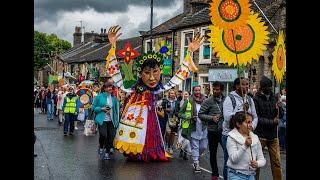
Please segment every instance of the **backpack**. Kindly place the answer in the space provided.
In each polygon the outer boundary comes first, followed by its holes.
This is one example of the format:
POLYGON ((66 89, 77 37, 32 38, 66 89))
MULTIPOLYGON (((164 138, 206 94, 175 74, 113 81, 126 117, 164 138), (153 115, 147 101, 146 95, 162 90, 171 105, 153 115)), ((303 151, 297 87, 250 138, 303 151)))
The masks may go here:
MULTIPOLYGON (((231 100, 233 108, 233 111, 235 109, 236 105, 236 101, 234 95, 230 94, 229 95, 229 96, 231 100)), ((252 105, 252 100, 253 100, 250 96, 246 96, 248 97, 249 107, 253 106, 252 105)))

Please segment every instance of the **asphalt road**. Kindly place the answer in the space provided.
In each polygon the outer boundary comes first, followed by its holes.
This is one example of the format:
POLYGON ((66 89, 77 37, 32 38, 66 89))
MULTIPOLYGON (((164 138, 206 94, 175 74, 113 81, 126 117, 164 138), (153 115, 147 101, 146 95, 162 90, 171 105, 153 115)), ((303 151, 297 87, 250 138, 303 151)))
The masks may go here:
MULTIPOLYGON (((202 173, 198 174, 194 174, 190 158, 186 161, 178 157, 179 150, 175 150, 174 155, 170 162, 153 162, 149 163, 137 162, 127 162, 125 157, 121 154, 117 152, 112 156, 111 160, 100 160, 97 153, 98 143, 98 136, 87 137, 83 135, 83 126, 78 124, 79 130, 75 130, 74 136, 63 137, 63 127, 58 125, 56 117, 53 121, 46 120, 46 115, 40 114, 37 108, 34 116, 34 124, 37 140, 34 146, 34 151, 38 156, 34 158, 34 180, 95 180, 104 179, 146 180, 179 179, 183 180, 206 179, 211 179, 211 171, 208 152, 200 158, 200 165, 203 169, 202 173)), ((272 179, 269 157, 265 150, 264 154, 267 161, 266 165, 261 169, 260 180, 268 180, 272 179)), ((219 173, 222 176, 223 154, 221 147, 219 146, 217 158, 218 159, 219 173)), ((283 172, 283 179, 286 179, 286 155, 281 153, 281 160, 283 172)))

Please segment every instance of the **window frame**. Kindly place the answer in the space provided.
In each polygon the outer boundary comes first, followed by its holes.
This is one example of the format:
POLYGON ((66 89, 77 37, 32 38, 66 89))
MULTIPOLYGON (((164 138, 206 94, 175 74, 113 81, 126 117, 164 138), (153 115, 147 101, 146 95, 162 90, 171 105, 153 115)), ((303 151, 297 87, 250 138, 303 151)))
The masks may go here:
MULTIPOLYGON (((212 56, 213 56, 212 53, 213 52, 211 47, 210 46, 210 42, 206 43, 204 43, 200 46, 199 51, 199 64, 211 64, 212 56), (209 59, 204 59, 203 54, 204 45, 209 45, 210 49, 210 55, 209 59)), ((208 26, 204 27, 201 27, 201 36, 203 36, 204 35, 206 30, 207 30, 211 31, 210 30, 208 26)), ((209 42, 209 39, 208 40, 209 42)))

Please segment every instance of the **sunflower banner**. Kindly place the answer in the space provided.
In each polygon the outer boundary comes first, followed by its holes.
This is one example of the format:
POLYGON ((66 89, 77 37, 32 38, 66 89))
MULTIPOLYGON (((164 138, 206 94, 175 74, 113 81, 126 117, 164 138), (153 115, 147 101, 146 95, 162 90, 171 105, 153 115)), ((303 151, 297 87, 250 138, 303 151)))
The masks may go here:
POLYGON ((253 59, 259 59, 259 56, 263 55, 263 52, 267 49, 266 46, 269 42, 268 43, 269 36, 268 38, 269 33, 267 30, 268 27, 264 25, 257 13, 251 12, 247 24, 236 29, 221 29, 217 26, 209 26, 210 31, 210 44, 214 51, 217 52, 217 56, 221 60, 229 65, 246 65, 251 63, 253 59), (238 61, 236 60, 238 56, 238 61))
POLYGON ((250 5, 249 0, 214 0, 210 5, 210 14, 212 23, 216 26, 221 29, 236 29, 242 25, 246 25, 249 18, 250 13, 250 5))
POLYGON ((278 36, 277 43, 275 47, 274 51, 272 54, 273 56, 272 69, 277 82, 278 83, 280 84, 282 82, 284 74, 286 70, 286 52, 284 40, 284 36, 283 31, 280 31, 279 35, 278 36))

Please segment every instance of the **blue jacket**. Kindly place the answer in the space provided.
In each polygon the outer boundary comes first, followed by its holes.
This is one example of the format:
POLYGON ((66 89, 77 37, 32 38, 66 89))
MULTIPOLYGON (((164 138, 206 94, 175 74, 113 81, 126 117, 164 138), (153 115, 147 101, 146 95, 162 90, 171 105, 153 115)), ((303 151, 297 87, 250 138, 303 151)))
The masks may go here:
MULTIPOLYGON (((101 108, 106 106, 107 104, 107 93, 103 92, 101 93, 100 93, 95 97, 92 105, 92 109, 95 113, 96 114, 95 118, 95 122, 99 124, 100 125, 102 125, 104 120, 105 120, 105 112, 102 111, 101 108)), ((111 95, 113 107, 112 108, 112 121, 115 128, 117 128, 119 123, 119 117, 118 119, 119 111, 119 103, 115 96, 111 95)))

